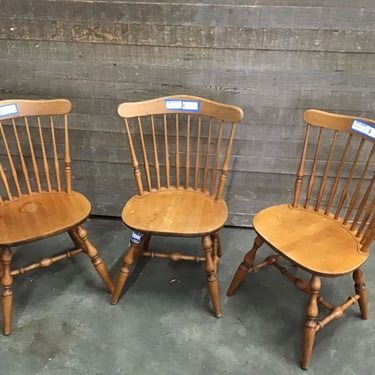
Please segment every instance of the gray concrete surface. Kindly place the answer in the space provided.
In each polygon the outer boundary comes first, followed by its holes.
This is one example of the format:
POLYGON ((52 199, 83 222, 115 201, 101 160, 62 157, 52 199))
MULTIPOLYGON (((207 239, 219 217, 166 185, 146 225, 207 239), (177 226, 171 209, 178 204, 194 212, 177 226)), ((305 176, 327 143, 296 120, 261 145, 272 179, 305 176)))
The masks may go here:
MULTIPOLYGON (((162 374, 302 374, 299 364, 305 308, 307 296, 299 291, 273 268, 267 268, 249 276, 233 297, 227 298, 225 293, 236 267, 251 244, 255 233, 248 229, 224 228, 222 235, 223 253, 219 273, 223 315, 221 319, 214 318, 211 312, 203 266, 186 262, 175 263, 157 259, 149 260, 141 259, 122 298, 116 306, 109 305, 110 297, 84 254, 58 263, 47 269, 34 271, 14 279, 14 295, 13 331, 10 337, 0 336, 0 374, 162 374)), ((309 375, 326 374, 366 375, 375 374, 375 321, 373 311, 375 307, 375 263, 371 258, 364 268, 369 294, 370 320, 360 320, 358 305, 347 311, 343 319, 333 322, 318 334, 309 375)), ((129 238, 129 232, 120 221, 92 218, 86 224, 91 239, 100 251, 113 279, 117 275, 121 257, 129 238)), ((69 247, 71 241, 64 234, 15 251, 14 262, 20 265, 25 258, 32 259, 37 251, 47 253, 51 247, 69 247)), ((323 294, 334 303, 341 303, 354 291, 351 276, 340 279, 328 279, 323 285, 323 294)), ((151 249, 191 250, 193 254, 199 249, 199 241, 191 239, 153 238, 151 249)), ((258 256, 265 255, 270 249, 262 248, 258 256)))

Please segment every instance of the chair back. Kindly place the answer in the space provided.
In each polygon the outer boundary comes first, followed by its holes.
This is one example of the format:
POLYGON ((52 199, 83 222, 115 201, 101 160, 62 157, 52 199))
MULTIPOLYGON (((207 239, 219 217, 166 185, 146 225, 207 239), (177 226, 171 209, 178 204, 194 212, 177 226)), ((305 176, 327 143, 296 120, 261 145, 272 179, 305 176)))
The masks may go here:
POLYGON ((118 113, 124 120, 134 174, 139 195, 163 189, 189 189, 204 192, 218 200, 221 199, 228 169, 229 161, 236 125, 243 117, 243 113, 240 108, 211 101, 193 96, 180 95, 176 96, 164 97, 142 102, 123 103, 118 106, 118 113))
POLYGON ((349 228, 360 240, 362 247, 361 251, 368 252, 370 246, 375 237, 375 165, 374 161, 375 147, 375 121, 367 119, 329 113, 316 110, 307 110, 303 116, 307 125, 301 160, 296 179, 293 206, 317 211, 338 221, 349 228))
POLYGON ((71 162, 69 148, 67 115, 71 108, 71 104, 68 100, 59 99, 55 100, 8 100, 0 101, 0 205, 26 195, 45 192, 62 191, 71 192, 71 162))

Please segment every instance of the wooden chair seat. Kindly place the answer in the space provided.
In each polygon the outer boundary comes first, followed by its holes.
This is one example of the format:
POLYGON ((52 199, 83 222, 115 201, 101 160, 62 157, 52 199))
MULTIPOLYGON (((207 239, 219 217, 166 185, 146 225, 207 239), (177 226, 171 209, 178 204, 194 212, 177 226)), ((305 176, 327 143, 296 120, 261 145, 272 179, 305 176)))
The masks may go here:
POLYGON ((46 237, 69 230, 69 229, 82 223, 88 216, 91 210, 91 204, 82 194, 75 192, 69 194, 65 192, 45 193, 35 193, 31 195, 25 195, 0 207, 0 228, 2 228, 0 235, 0 246, 14 246, 25 242, 32 241, 46 237))
POLYGON ((224 225, 227 218, 228 211, 226 203, 222 200, 217 201, 212 197, 208 195, 197 191, 179 190, 166 190, 164 191, 157 191, 141 196, 135 196, 130 199, 125 206, 122 212, 122 218, 125 224, 132 229, 141 232, 151 232, 155 234, 174 235, 177 233, 181 236, 198 236, 203 235, 217 231, 224 225), (185 214, 189 211, 189 215, 185 214))
POLYGON ((253 223, 255 230, 262 235, 263 239, 284 256, 307 271, 324 276, 333 276, 342 275, 353 271, 362 265, 368 258, 368 254, 361 252, 360 238, 355 237, 355 232, 350 230, 349 226, 341 225, 334 219, 314 210, 308 210, 301 208, 294 208, 289 205, 278 205, 260 211, 255 217, 253 223), (297 234, 304 232, 303 238, 297 234))

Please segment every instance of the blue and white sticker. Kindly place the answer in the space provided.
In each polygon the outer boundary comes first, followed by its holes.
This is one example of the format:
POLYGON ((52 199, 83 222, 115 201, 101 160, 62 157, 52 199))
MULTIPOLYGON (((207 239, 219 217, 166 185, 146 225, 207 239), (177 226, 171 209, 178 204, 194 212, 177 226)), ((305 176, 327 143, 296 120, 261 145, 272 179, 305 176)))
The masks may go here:
POLYGON ((361 120, 355 119, 352 124, 351 127, 352 130, 358 133, 369 137, 373 139, 375 139, 375 125, 365 122, 361 120))
POLYGON ((192 112, 199 112, 200 110, 200 101, 194 100, 183 100, 169 99, 165 99, 165 109, 168 110, 174 110, 192 112))
POLYGON ((8 104, 0 106, 0 118, 9 116, 13 115, 17 115, 19 113, 17 104, 15 103, 10 103, 12 104, 8 104))
POLYGON ((143 236, 143 234, 142 233, 133 231, 131 235, 131 242, 137 244, 139 244, 140 243, 143 236))

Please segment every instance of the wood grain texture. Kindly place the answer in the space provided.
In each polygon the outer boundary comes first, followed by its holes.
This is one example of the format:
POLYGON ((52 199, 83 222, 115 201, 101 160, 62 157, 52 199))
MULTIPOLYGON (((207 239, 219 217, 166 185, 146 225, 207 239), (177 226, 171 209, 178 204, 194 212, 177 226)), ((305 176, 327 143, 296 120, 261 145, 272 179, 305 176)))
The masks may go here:
MULTIPOLYGON (((72 158, 77 167, 73 171, 79 174, 80 165, 85 165, 92 182, 89 186, 80 185, 81 192, 93 199, 93 214, 119 215, 121 210, 115 199, 112 204, 99 175, 119 170, 121 162, 129 163, 119 142, 123 126, 116 116, 117 105, 123 101, 135 101, 176 94, 193 94, 244 108, 244 126, 237 130, 230 167, 238 167, 228 188, 229 217, 228 224, 249 225, 255 209, 274 203, 280 188, 279 203, 285 202, 286 194, 278 181, 289 181, 300 151, 294 140, 303 138, 302 114, 306 108, 315 108, 374 119, 375 48, 374 1, 362 0, 354 4, 347 0, 311 1, 294 0, 240 1, 225 0, 211 1, 105 1, 98 2, 59 0, 41 0, 26 4, 20 0, 2 0, 0 19, 0 99, 68 97, 74 104, 70 123, 72 131, 72 158)), ((121 183, 116 181, 114 172, 110 178, 115 189, 120 191, 121 183)), ((128 188, 120 193, 127 198, 131 196, 128 188)))

